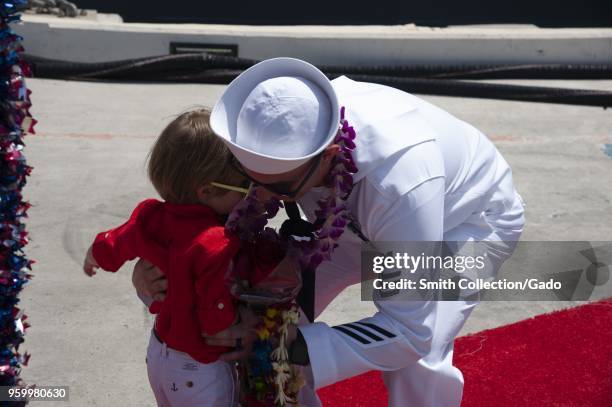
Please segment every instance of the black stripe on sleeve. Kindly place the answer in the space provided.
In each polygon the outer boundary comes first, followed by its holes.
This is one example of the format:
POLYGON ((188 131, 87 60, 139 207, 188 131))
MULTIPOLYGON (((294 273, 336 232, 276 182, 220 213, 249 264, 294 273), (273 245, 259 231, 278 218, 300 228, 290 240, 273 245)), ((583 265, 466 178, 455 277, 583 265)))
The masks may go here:
POLYGON ((333 326, 332 328, 337 330, 349 336, 363 344, 368 344, 371 342, 366 339, 358 335, 352 331, 348 329, 341 326, 333 326))
POLYGON ((393 271, 387 271, 383 272, 381 276, 383 280, 387 280, 401 276, 401 270, 397 270, 393 271))
POLYGON ((368 327, 378 332, 383 335, 384 335, 388 338, 392 338, 396 337, 396 335, 382 328, 370 323, 362 322, 354 322, 357 324, 368 327))
POLYGON ((344 324, 343 326, 349 327, 367 336, 376 341, 382 341, 385 339, 375 334, 370 331, 352 323, 347 323, 349 324, 344 324))
POLYGON ((386 298, 391 297, 396 295, 401 291, 398 289, 394 289, 392 290, 380 290, 380 297, 382 298, 386 298))

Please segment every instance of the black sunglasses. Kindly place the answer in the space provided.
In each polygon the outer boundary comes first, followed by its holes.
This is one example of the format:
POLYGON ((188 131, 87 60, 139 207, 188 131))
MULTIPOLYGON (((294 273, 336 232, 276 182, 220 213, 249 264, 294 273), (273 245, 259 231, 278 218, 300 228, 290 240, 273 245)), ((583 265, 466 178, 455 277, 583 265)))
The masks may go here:
POLYGON ((291 185, 295 184, 293 181, 272 183, 266 184, 254 179, 245 172, 242 166, 235 157, 232 157, 231 166, 240 174, 250 180, 254 184, 262 187, 273 193, 293 200, 306 183, 314 173, 323 155, 324 154, 320 154, 313 158, 308 170, 302 179, 299 185, 295 189, 291 190, 291 185))

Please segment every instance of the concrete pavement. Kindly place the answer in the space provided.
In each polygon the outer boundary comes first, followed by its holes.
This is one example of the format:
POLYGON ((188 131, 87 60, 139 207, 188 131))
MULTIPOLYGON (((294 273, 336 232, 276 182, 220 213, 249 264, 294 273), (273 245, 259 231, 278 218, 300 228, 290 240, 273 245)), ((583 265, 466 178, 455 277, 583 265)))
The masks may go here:
MULTIPOLYGON (((27 248, 28 257, 36 260, 33 279, 23 292, 21 305, 29 316, 31 325, 23 349, 32 353, 30 364, 21 375, 29 384, 70 386, 70 402, 45 405, 96 406, 146 406, 154 404, 147 382, 144 357, 152 320, 134 294, 130 281, 131 265, 126 266, 116 274, 100 273, 91 280, 80 269, 85 252, 95 233, 117 224, 127 217, 136 203, 155 194, 145 175, 145 158, 153 140, 172 116, 194 105, 212 105, 224 89, 222 85, 89 83, 34 79, 29 81, 38 135, 28 136, 26 154, 34 171, 25 190, 26 197, 33 205, 28 223, 32 241, 27 248)), ((609 240, 612 235, 612 159, 601 151, 601 144, 612 143, 612 112, 597 108, 533 103, 423 96, 428 100, 476 126, 490 136, 512 167, 518 189, 527 203, 527 225, 523 240, 609 240)), ((501 325, 574 304, 559 302, 488 302, 478 306, 464 328, 463 334, 501 325)), ((320 319, 333 324, 367 316, 374 311, 373 304, 359 301, 359 286, 354 286, 345 291, 324 313, 320 319)), ((612 81, 511 81, 515 83, 612 90, 612 81)))

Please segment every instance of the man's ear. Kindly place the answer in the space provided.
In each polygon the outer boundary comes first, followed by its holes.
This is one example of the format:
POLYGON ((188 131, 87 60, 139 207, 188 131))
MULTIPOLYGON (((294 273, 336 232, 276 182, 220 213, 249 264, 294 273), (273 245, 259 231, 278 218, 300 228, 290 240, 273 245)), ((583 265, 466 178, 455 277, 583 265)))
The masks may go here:
POLYGON ((326 148, 323 153, 322 160, 323 163, 327 163, 331 162, 334 157, 340 152, 340 146, 337 144, 332 144, 327 147, 326 148))

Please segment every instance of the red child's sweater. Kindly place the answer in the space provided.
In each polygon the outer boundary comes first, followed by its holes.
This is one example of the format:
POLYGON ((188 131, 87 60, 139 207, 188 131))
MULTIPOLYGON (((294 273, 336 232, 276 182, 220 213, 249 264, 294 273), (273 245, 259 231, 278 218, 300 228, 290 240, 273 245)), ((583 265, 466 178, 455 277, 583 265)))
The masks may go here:
POLYGON ((256 277, 251 280, 260 280, 275 267, 281 256, 279 250, 261 249, 254 246, 241 247, 241 242, 237 237, 227 234, 217 214, 209 207, 202 205, 179 205, 148 199, 138 205, 127 222, 117 228, 98 234, 92 248, 92 255, 102 269, 113 272, 117 271, 125 262, 139 257, 148 260, 164 272, 168 282, 168 288, 165 300, 161 303, 154 302, 149 309, 157 315, 155 323, 156 334, 171 348, 187 353, 194 359, 205 364, 217 360, 220 354, 229 351, 227 347, 211 346, 205 343, 201 334, 213 335, 227 328, 235 322, 237 305, 224 278, 233 257, 241 250, 247 250, 249 258, 256 259, 253 273, 256 277))

